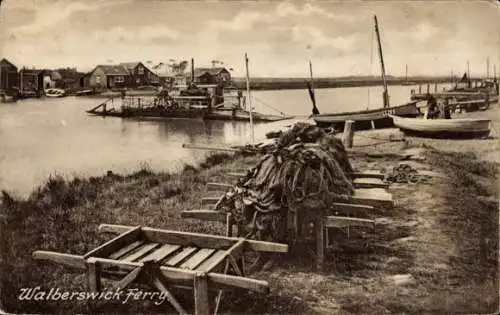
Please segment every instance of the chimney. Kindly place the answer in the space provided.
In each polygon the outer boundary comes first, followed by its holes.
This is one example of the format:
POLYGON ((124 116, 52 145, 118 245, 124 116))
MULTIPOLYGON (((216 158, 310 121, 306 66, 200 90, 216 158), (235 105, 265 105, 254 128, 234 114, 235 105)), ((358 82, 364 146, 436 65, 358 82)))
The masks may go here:
POLYGON ((192 57, 191 62, 191 82, 194 82, 194 60, 192 57))

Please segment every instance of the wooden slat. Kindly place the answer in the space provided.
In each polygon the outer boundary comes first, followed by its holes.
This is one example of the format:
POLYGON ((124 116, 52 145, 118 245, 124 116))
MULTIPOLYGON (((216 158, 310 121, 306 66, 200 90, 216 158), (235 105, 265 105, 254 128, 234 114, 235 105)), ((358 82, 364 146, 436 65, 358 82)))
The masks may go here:
POLYGON ((165 244, 160 247, 151 253, 140 259, 139 262, 142 262, 151 260, 159 262, 160 261, 164 259, 171 254, 180 248, 180 245, 177 245, 165 244))
POLYGON ((269 285, 267 281, 259 280, 255 279, 229 275, 217 273, 209 273, 208 276, 209 282, 209 286, 212 287, 212 283, 215 284, 213 287, 222 289, 227 288, 227 289, 236 288, 267 294, 269 293, 269 285))
POLYGON ((355 189, 354 195, 350 196, 346 196, 346 198, 340 198, 337 200, 339 203, 354 204, 358 204, 376 207, 386 207, 392 209, 394 205, 392 198, 392 194, 389 193, 383 189, 379 188, 372 188, 368 189, 355 189))
POLYGON ((375 207, 380 206, 393 207, 393 202, 392 195, 385 190, 380 188, 372 188, 370 189, 356 189, 354 194, 355 195, 351 197, 356 203, 370 205, 375 207))
POLYGON ((214 205, 219 201, 221 197, 203 197, 201 201, 202 201, 202 205, 214 205))
POLYGON ((234 186, 230 184, 222 183, 211 182, 206 184, 207 188, 209 191, 220 190, 226 191, 234 187, 234 186))
POLYGON ((386 182, 385 184, 382 179, 376 178, 358 178, 354 179, 353 183, 356 188, 386 188, 389 186, 386 182))
POLYGON ((84 255, 85 259, 89 257, 108 257, 110 254, 115 252, 135 240, 139 238, 141 231, 141 227, 139 226, 134 227, 130 226, 125 230, 122 231, 121 234, 112 239, 100 246, 90 251, 84 255))
POLYGON ((231 248, 228 249, 228 255, 230 255, 234 257, 236 259, 240 257, 244 251, 247 244, 246 239, 244 238, 240 238, 238 242, 234 244, 231 248))
POLYGON ((164 265, 175 266, 192 254, 196 251, 197 251, 197 248, 195 247, 185 247, 187 248, 183 248, 181 252, 180 252, 176 255, 164 263, 164 265))
POLYGON ((333 203, 332 204, 332 209, 336 211, 345 212, 349 213, 350 214, 358 214, 362 213, 364 214, 372 212, 375 208, 376 207, 365 205, 352 204, 346 203, 341 203, 335 202, 333 203))
POLYGON ((123 256, 134 250, 145 243, 146 242, 142 240, 138 240, 130 244, 114 253, 109 256, 110 259, 118 259, 123 256))
POLYGON ((76 268, 84 270, 86 269, 86 265, 84 257, 80 255, 75 255, 56 252, 50 251, 35 251, 32 255, 33 258, 37 260, 46 260, 50 261, 67 266, 68 267, 76 268))
MULTIPOLYGON (((216 235, 185 232, 158 229, 143 227, 141 230, 147 239, 153 242, 164 244, 177 244, 186 246, 190 245, 203 248, 226 249, 235 244, 240 239, 235 237, 228 237, 216 235)), ((279 243, 268 242, 252 240, 247 240, 248 246, 253 251, 271 252, 284 253, 288 252, 288 245, 279 243)), ((121 225, 101 224, 99 228, 102 231, 120 233, 121 231, 129 229, 130 227, 121 225)))
POLYGON ((241 172, 229 172, 227 173, 229 176, 238 177, 242 177, 246 175, 245 173, 241 172))
POLYGON ((354 172, 352 173, 355 178, 373 178, 384 179, 385 175, 375 170, 364 170, 366 171, 354 172))
POLYGON ((324 225, 325 227, 334 228, 341 228, 353 226, 362 227, 368 227, 374 229, 375 227, 375 221, 366 219, 348 217, 334 216, 327 216, 324 220, 324 225))
POLYGON ((180 268, 190 269, 194 269, 198 266, 204 261, 213 253, 217 250, 214 249, 202 249, 192 256, 181 265, 180 268))
POLYGON ((203 220, 207 221, 226 222, 226 218, 227 218, 225 213, 212 210, 189 210, 185 211, 181 211, 181 218, 190 218, 203 220))
MULTIPOLYGON (((268 282, 249 278, 228 275, 216 273, 208 273, 209 285, 213 290, 224 289, 239 288, 262 293, 269 293, 269 286, 268 282)), ((166 277, 170 284, 193 286, 193 281, 196 274, 195 271, 190 270, 164 266, 160 266, 161 273, 166 277)), ((111 267, 117 267, 123 270, 127 270, 131 271, 139 267, 143 266, 143 263, 118 261, 105 258, 94 258, 104 270, 111 267)))
POLYGON ((134 261, 140 258, 148 253, 155 248, 159 246, 159 244, 157 243, 150 243, 142 245, 137 251, 136 251, 120 259, 120 260, 127 261, 134 261))
POLYGON ((223 250, 218 250, 211 256, 196 268, 197 271, 208 272, 212 271, 215 268, 221 263, 222 263, 227 255, 227 251, 223 250))

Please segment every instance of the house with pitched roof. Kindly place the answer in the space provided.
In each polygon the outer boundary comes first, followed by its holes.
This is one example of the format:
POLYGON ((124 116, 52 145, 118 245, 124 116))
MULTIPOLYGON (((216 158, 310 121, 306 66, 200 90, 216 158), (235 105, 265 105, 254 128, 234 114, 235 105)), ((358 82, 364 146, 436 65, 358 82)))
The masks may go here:
POLYGON ((93 70, 86 75, 87 83, 89 88, 97 88, 95 89, 103 88, 107 89, 118 88, 122 88, 128 86, 130 83, 130 75, 128 70, 124 66, 118 65, 97 65, 93 70))
POLYGON ((160 81, 159 76, 148 68, 141 62, 128 62, 124 63, 120 63, 119 65, 127 69, 130 77, 129 85, 132 86, 160 85, 160 81))
POLYGON ((51 72, 51 79, 54 83, 54 87, 76 91, 84 88, 84 79, 85 73, 78 72, 76 68, 59 68, 51 72))
POLYGON ((16 66, 6 59, 4 58, 0 60, 0 90, 7 91, 12 91, 14 87, 18 87, 18 71, 16 66))
POLYGON ((222 67, 213 67, 209 68, 194 68, 194 83, 213 84, 219 84, 223 86, 229 86, 231 83, 231 74, 226 68, 222 67))

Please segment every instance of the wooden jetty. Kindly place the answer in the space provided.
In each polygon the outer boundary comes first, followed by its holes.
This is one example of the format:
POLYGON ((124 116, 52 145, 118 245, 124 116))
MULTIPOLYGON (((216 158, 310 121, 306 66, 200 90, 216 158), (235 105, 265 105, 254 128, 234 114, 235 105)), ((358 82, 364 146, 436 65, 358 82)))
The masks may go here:
MULTIPOLYGON (((215 99, 207 96, 177 96, 169 98, 157 97, 152 98, 134 97, 128 96, 120 99, 119 97, 112 97, 99 105, 87 111, 87 113, 98 116, 127 118, 138 119, 160 119, 181 118, 232 121, 250 121, 250 112, 237 106, 233 106, 228 108, 220 104, 215 105, 215 99), (115 100, 119 105, 115 106, 115 100)), ((272 122, 294 118, 292 116, 280 115, 272 115, 254 112, 252 117, 254 122, 272 122)))
POLYGON ((219 307, 221 290, 242 289, 262 293, 269 293, 269 285, 267 281, 253 279, 245 276, 244 254, 249 251, 273 253, 287 253, 288 245, 233 237, 164 230, 146 227, 103 224, 99 226, 99 231, 114 233, 119 235, 83 255, 77 255, 48 251, 36 251, 32 254, 34 259, 51 261, 69 267, 86 271, 89 289, 93 292, 101 292, 101 278, 118 279, 113 289, 119 290, 136 283, 148 283, 167 296, 167 299, 180 314, 188 314, 186 306, 181 305, 170 290, 171 286, 190 289, 194 295, 194 315, 212 315, 211 309, 219 307), (214 292, 218 292, 218 296, 213 300, 214 292))

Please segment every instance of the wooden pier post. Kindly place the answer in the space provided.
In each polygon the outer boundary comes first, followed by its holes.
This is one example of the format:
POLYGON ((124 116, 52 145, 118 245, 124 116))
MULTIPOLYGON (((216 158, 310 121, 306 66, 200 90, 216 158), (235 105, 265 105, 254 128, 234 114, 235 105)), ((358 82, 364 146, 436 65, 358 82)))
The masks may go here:
POLYGON ((437 83, 435 83, 434 88, 434 92, 437 92, 437 83))
POLYGON ((345 123, 343 139, 344 145, 347 148, 352 148, 353 144, 353 139, 355 128, 354 121, 352 120, 347 120, 345 123))
POLYGON ((430 85, 431 84, 427 83, 427 93, 431 92, 430 91, 430 85))
POLYGON ((418 89, 419 93, 420 95, 421 93, 422 87, 420 83, 419 85, 419 91, 418 89))

